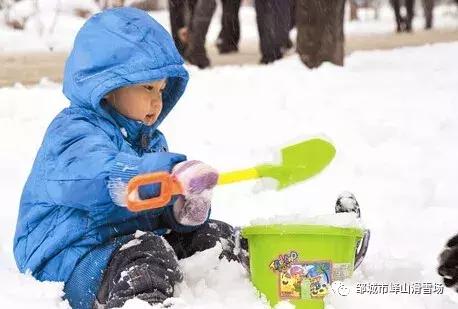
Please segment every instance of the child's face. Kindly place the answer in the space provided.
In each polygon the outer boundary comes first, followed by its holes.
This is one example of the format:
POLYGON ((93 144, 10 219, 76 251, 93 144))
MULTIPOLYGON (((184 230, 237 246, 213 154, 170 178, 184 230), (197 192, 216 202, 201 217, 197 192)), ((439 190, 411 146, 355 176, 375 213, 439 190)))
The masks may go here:
POLYGON ((159 80, 157 81, 129 86, 116 89, 107 94, 106 99, 117 112, 131 119, 140 121, 149 126, 155 123, 161 112, 163 104, 162 101, 162 93, 166 85, 166 80, 159 80))

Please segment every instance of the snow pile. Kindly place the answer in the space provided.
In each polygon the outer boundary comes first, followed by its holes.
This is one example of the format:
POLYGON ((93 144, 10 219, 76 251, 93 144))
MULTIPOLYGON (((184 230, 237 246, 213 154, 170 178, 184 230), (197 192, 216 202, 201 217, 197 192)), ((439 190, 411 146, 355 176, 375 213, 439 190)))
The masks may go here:
POLYGON ((291 224, 295 225, 299 224, 308 225, 325 225, 339 227, 347 227, 362 228, 363 226, 361 222, 357 217, 355 213, 341 213, 337 214, 333 214, 323 215, 312 217, 306 217, 301 214, 293 214, 285 216, 277 216, 270 218, 265 218, 255 219, 250 221, 250 225, 259 225, 282 224, 291 224))
POLYGON ((180 265, 184 272, 184 282, 180 284, 176 287, 176 294, 179 298, 169 300, 168 304, 173 304, 175 308, 209 308, 224 307, 229 308, 233 306, 235 298, 239 301, 243 308, 266 308, 266 305, 258 299, 256 291, 252 286, 248 278, 247 271, 238 263, 225 260, 219 260, 219 256, 222 251, 221 245, 217 245, 215 248, 198 253, 191 257, 184 260, 180 261, 180 265), (201 301, 205 298, 205 302, 201 301))
MULTIPOLYGON (((361 207, 363 221, 373 234, 365 261, 355 274, 354 282, 418 282, 435 284, 442 282, 436 274, 437 258, 446 241, 458 228, 456 177, 458 173, 458 121, 457 91, 458 71, 458 43, 453 43, 389 51, 357 52, 348 57, 344 68, 326 65, 316 70, 306 70, 295 55, 269 66, 230 66, 201 71, 189 67, 191 78, 187 91, 174 110, 161 126, 172 151, 187 154, 188 158, 201 160, 223 171, 244 168, 271 161, 282 146, 316 135, 327 135, 337 149, 335 160, 317 177, 280 191, 256 189, 256 181, 217 187, 214 193, 212 217, 240 226, 249 224, 254 218, 264 219, 295 214, 311 217, 333 213, 336 196, 345 189, 354 192, 361 207)), ((47 294, 48 308, 59 308, 58 298, 62 292, 57 286, 28 281, 16 273, 11 249, 20 195, 46 127, 57 112, 68 103, 61 93, 61 85, 46 82, 30 88, 19 86, 0 89, 0 140, 0 187, 3 204, 0 224, 0 307, 27 307, 35 301, 34 290, 47 294)), ((187 269, 185 282, 177 291, 177 299, 170 300, 178 308, 234 308, 262 308, 266 303, 257 299, 243 269, 226 261, 216 261, 217 248, 181 263, 187 269)), ((456 308, 458 300, 446 290, 444 295, 410 295, 368 296, 352 295, 330 298, 328 306, 340 309, 383 308, 406 308, 449 309, 456 308)), ((133 301, 130 308, 142 308, 138 301, 133 301)))
MULTIPOLYGON (((185 273, 184 280, 181 284, 177 285, 175 293, 176 297, 169 299, 162 305, 150 306, 144 301, 137 299, 133 299, 127 302, 123 308, 128 309, 155 308, 188 309, 197 308, 195 309, 233 308, 236 300, 238 309, 265 309, 269 308, 267 302, 264 297, 259 298, 258 293, 250 283, 247 271, 238 263, 234 262, 230 262, 225 259, 219 261, 219 256, 223 250, 220 244, 213 248, 196 254, 179 262, 180 266, 185 273)), ((283 302, 276 305, 274 309, 290 309, 295 308, 289 302, 283 302)))
POLYGON ((363 263, 360 270, 356 271, 352 278, 348 279, 344 282, 335 282, 332 286, 332 291, 325 297, 326 309, 346 309, 363 308, 380 309, 429 308, 433 309, 440 308, 445 308, 450 309, 455 308, 458 302, 458 298, 455 292, 451 290, 444 289, 442 295, 440 286, 435 286, 434 282, 423 280, 427 276, 434 276, 434 273, 423 274, 424 270, 420 265, 404 259, 400 259, 391 257, 393 258, 384 258, 378 263, 363 263), (382 286, 385 286, 384 292, 383 292, 382 286))
POLYGON ((67 301, 63 301, 61 298, 64 294, 62 290, 63 288, 63 283, 51 282, 38 282, 30 274, 20 274, 16 270, 4 269, 0 264, 0 288, 0 308, 9 308, 28 309, 32 308, 37 309, 42 309, 57 308, 62 309, 70 308, 67 301))

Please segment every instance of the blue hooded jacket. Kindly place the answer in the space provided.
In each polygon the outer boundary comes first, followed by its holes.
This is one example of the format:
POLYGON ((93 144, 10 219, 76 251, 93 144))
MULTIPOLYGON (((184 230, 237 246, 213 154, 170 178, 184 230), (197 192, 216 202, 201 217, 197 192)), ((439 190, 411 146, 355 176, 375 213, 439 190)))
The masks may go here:
MULTIPOLYGON (((132 8, 120 8, 105 11, 90 18, 77 34, 72 52, 66 62, 63 86, 63 92, 70 101, 70 106, 59 113, 49 126, 22 194, 14 243, 14 253, 18 267, 23 272, 30 270, 38 280, 64 281, 66 296, 73 308, 90 308, 111 254, 120 245, 127 241, 136 230, 155 231, 170 229, 181 232, 188 232, 198 227, 181 226, 175 219, 170 205, 161 209, 134 213, 125 208, 119 200, 119 187, 125 185, 134 175, 156 171, 170 171, 175 164, 186 159, 185 156, 167 152, 167 146, 164 136, 156 129, 174 106, 185 90, 189 75, 183 67, 183 61, 167 31, 145 12, 132 8), (149 127, 123 116, 104 106, 103 97, 112 90, 121 87, 166 78, 167 85, 163 93, 163 109, 156 123, 149 127)), ((140 192, 141 197, 152 197, 154 189, 140 192)))

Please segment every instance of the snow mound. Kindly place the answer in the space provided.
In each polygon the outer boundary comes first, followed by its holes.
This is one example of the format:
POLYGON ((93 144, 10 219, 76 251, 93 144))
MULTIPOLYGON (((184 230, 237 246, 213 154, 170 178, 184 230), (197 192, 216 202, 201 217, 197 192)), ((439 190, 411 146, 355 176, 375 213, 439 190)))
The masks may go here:
POLYGON ((282 224, 299 225, 323 225, 339 227, 347 227, 362 228, 363 226, 361 222, 357 217, 355 213, 339 213, 337 214, 321 215, 313 217, 307 217, 300 214, 294 214, 282 216, 275 216, 271 218, 261 218, 255 219, 250 222, 250 225, 256 226, 259 225, 282 224))
MULTIPOLYGON (((325 65, 316 70, 306 70, 296 55, 269 66, 230 66, 201 71, 190 67, 191 81, 179 104, 161 126, 172 151, 186 154, 188 158, 201 160, 225 172, 271 161, 272 153, 291 141, 324 133, 330 137, 337 150, 335 160, 317 177, 280 191, 264 190, 257 192, 253 189, 255 181, 216 187, 212 204, 212 217, 239 226, 245 226, 255 218, 270 218, 295 214, 311 217, 333 213, 337 194, 345 190, 354 192, 361 208, 364 224, 372 231, 371 240, 365 261, 355 274, 352 283, 369 282, 441 283, 441 279, 436 273, 437 257, 449 237, 456 233, 458 217, 456 179, 458 172, 458 106, 457 82, 458 78, 458 42, 388 51, 358 52, 347 58, 345 68, 325 65)), ((12 244, 21 192, 46 129, 53 117, 68 103, 61 92, 61 85, 45 83, 36 86, 0 88, 0 172, 0 188, 3 204, 0 224, 0 308, 59 308, 62 285, 37 282, 14 271, 12 244)), ((238 265, 217 258, 220 249, 216 248, 181 262, 186 274, 184 283, 178 287, 176 297, 169 302, 177 308, 264 308, 265 302, 258 299, 245 270, 238 265)), ((458 300, 453 292, 445 290, 443 295, 333 296, 327 305, 339 309, 396 308, 449 309, 456 308, 458 300)), ((127 305, 142 306, 134 300, 127 305)))
POLYGON ((70 307, 67 301, 63 301, 61 297, 64 295, 63 290, 63 283, 57 282, 39 282, 29 274, 21 274, 15 271, 4 269, 0 269, 0 308, 21 308, 28 309, 32 308, 37 309, 42 309, 57 308, 62 309, 70 307))

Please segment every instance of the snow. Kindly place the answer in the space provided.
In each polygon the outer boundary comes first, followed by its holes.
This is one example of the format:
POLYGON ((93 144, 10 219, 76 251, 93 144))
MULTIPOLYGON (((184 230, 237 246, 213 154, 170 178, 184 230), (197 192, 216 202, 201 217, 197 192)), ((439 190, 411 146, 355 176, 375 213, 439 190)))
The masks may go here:
POLYGON ((363 224, 357 217, 355 213, 341 213, 337 214, 330 214, 322 215, 311 217, 306 217, 301 214, 293 214, 280 216, 276 216, 269 218, 260 218, 254 219, 250 221, 250 225, 263 225, 278 224, 301 225, 325 225, 338 227, 359 228, 363 228, 363 224))
MULTIPOLYGON (((379 12, 379 19, 374 19, 374 11, 369 9, 360 9, 358 13, 359 20, 346 22, 345 29, 346 34, 353 35, 364 35, 381 34, 393 32, 395 29, 395 25, 393 9, 387 5, 381 5, 379 12)), ((458 25, 458 8, 453 4, 449 5, 437 5, 434 9, 434 28, 439 29, 449 28, 456 29, 458 25)), ((415 7, 415 17, 413 21, 413 27, 414 31, 424 29, 425 21, 422 7, 419 5, 415 7)))
MULTIPOLYGON (((199 159, 223 171, 248 167, 273 160, 282 146, 312 136, 327 136, 337 148, 336 158, 321 174, 305 182, 280 191, 270 190, 256 190, 257 181, 217 187, 214 192, 212 217, 237 225, 248 225, 252 219, 298 214, 308 217, 333 214, 336 196, 345 189, 356 194, 365 224, 373 233, 367 257, 348 286, 363 282, 420 282, 441 283, 440 278, 436 275, 437 257, 448 238, 457 232, 458 217, 456 179, 458 172, 458 122, 458 82, 458 42, 388 51, 356 52, 346 59, 346 66, 342 68, 327 64, 316 70, 306 70, 295 55, 268 66, 226 66, 203 71, 190 67, 191 81, 180 103, 161 126, 173 151, 187 154, 189 159, 199 159)), ((29 88, 19 85, 0 89, 0 188, 3 204, 0 220, 0 307, 66 308, 67 304, 59 300, 62 285, 58 283, 41 283, 17 272, 12 253, 12 244, 20 194, 47 126, 53 117, 68 103, 61 93, 61 85, 45 81, 29 88)), ((248 275, 238 264, 216 260, 218 247, 180 262, 185 270, 186 281, 177 289, 176 297, 170 300, 173 308, 232 308, 235 303, 242 308, 265 308, 265 302, 258 299, 248 280, 248 275)), ((352 293, 345 297, 332 294, 327 300, 327 308, 402 308, 453 309, 458 303, 457 295, 447 289, 444 295, 359 295, 352 293)), ((127 303, 126 308, 148 308, 137 299, 127 303)))
MULTIPOLYGON (((37 0, 39 10, 35 12, 32 0, 22 0, 11 14, 15 17, 32 16, 26 22, 24 31, 15 30, 6 26, 2 19, 4 14, 0 14, 0 52, 22 52, 67 51, 71 50, 76 33, 86 20, 73 14, 75 8, 84 9, 95 14, 98 9, 91 0, 65 0, 65 5, 60 4, 59 0, 37 0)), ((345 33, 350 36, 355 36, 392 33, 395 28, 394 14, 392 9, 386 4, 381 6, 379 19, 373 19, 373 10, 361 9, 359 13, 360 21, 350 21, 347 15, 345 19, 345 33)), ((241 31, 241 44, 258 44, 258 32, 256 24, 256 15, 253 7, 243 6, 240 11, 241 31)), ((458 25, 458 9, 452 5, 438 5, 435 9, 434 29, 456 29, 458 25)), ((215 43, 221 27, 221 7, 219 6, 212 20, 207 37, 209 44, 215 43)), ((170 29, 168 10, 150 12, 150 14, 167 29, 170 29)), ((413 26, 414 30, 424 29, 423 10, 418 7, 413 26)), ((296 33, 294 29, 290 35, 294 39, 296 33)))
POLYGON ((9 308, 28 309, 32 308, 37 309, 43 309, 54 308, 65 309, 70 308, 67 301, 62 301, 60 297, 64 295, 63 290, 63 283, 57 282, 38 282, 29 274, 19 274, 16 270, 6 269, 0 263, 0 288, 0 302, 1 308, 9 308))
POLYGON ((119 250, 121 251, 137 245, 141 244, 142 240, 140 239, 135 238, 130 241, 126 243, 122 246, 121 247, 119 250))

